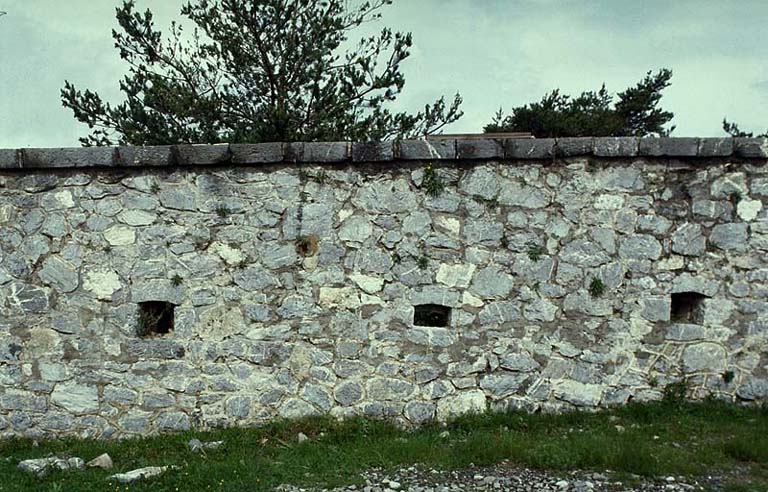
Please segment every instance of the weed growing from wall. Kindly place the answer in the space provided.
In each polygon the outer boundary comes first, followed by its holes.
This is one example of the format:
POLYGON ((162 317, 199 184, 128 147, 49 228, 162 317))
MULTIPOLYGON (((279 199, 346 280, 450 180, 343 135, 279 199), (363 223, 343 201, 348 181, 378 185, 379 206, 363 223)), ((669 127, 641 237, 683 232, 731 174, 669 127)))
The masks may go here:
POLYGON ((183 282, 183 278, 178 274, 175 274, 171 279, 171 284, 176 287, 180 286, 183 282))
POLYGON ((314 178, 317 183, 321 185, 326 184, 329 180, 330 179, 326 171, 322 170, 316 174, 315 178, 314 178))
POLYGON ((443 192, 445 188, 445 184, 439 174, 437 170, 434 169, 433 165, 430 163, 426 165, 424 172, 424 177, 422 182, 422 186, 428 196, 435 198, 440 196, 443 192))
POLYGON ((472 198, 475 201, 483 205, 490 210, 496 209, 499 205, 497 198, 485 198, 479 195, 473 195, 472 198))
POLYGON ((604 294, 606 289, 605 285, 601 279, 593 276, 589 286, 589 291, 590 295, 594 298, 600 297, 604 294))
POLYGON ((220 203, 215 210, 216 214, 221 218, 224 218, 230 215, 233 212, 225 205, 221 204, 220 203))
POLYGON ((296 249, 297 253, 304 257, 312 256, 317 253, 319 246, 319 237, 316 235, 311 235, 307 236, 303 236, 299 237, 296 241, 296 249))
POLYGON ((528 258, 532 261, 537 262, 540 260, 544 252, 544 248, 541 246, 533 243, 529 243, 527 251, 528 258))

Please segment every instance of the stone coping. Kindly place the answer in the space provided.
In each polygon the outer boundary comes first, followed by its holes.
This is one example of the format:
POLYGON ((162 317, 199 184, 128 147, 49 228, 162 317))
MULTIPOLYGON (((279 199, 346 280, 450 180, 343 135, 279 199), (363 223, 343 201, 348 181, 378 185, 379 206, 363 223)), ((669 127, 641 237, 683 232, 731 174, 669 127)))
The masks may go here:
POLYGON ((57 148, 0 149, 0 170, 101 167, 157 167, 211 165, 243 165, 289 163, 362 163, 404 161, 509 159, 507 160, 550 160, 560 157, 593 156, 607 158, 660 157, 686 159, 717 158, 768 159, 768 138, 697 138, 580 137, 556 139, 481 139, 473 138, 410 140, 374 142, 328 142, 191 145, 57 148))

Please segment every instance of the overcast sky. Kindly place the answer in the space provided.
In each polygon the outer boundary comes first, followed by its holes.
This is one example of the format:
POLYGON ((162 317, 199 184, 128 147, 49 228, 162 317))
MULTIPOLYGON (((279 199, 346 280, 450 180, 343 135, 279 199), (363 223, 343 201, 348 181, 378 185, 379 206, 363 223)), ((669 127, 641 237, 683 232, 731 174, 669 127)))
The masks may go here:
MULTIPOLYGON (((546 91, 559 87, 568 94, 596 88, 604 81, 613 93, 639 81, 646 71, 665 67, 673 70, 672 86, 664 92, 663 107, 675 113, 676 136, 722 136, 720 123, 724 116, 739 122, 745 129, 764 131, 768 126, 768 0, 398 0, 386 11, 382 25, 414 33, 412 56, 404 64, 406 87, 396 109, 416 110, 440 95, 462 92, 466 116, 447 132, 479 132, 500 106, 507 109, 539 99, 546 91)), ((60 104, 59 91, 67 78, 81 88, 91 88, 113 102, 121 99, 116 83, 125 71, 114 48, 110 32, 115 25, 114 8, 120 0, 0 0, 0 10, 8 14, 0 17, 0 148, 77 146, 77 138, 88 132, 60 104)), ((166 27, 179 12, 180 0, 137 0, 137 6, 154 10, 158 27, 166 27)))

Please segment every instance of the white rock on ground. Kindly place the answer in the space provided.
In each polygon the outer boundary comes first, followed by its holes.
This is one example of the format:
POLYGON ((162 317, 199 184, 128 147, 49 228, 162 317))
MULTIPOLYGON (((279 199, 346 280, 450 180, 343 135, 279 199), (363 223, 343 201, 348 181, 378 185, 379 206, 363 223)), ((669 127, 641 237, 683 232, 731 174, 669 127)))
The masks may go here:
POLYGON ((84 460, 77 457, 60 457, 56 456, 45 458, 24 460, 19 463, 18 468, 24 471, 35 474, 39 477, 44 477, 51 471, 55 469, 66 471, 73 469, 84 469, 84 460))
POLYGON ((165 472, 169 467, 165 466, 159 467, 152 466, 154 467, 147 467, 134 470, 124 473, 117 473, 106 478, 111 481, 116 481, 120 483, 131 483, 140 480, 158 476, 165 472))

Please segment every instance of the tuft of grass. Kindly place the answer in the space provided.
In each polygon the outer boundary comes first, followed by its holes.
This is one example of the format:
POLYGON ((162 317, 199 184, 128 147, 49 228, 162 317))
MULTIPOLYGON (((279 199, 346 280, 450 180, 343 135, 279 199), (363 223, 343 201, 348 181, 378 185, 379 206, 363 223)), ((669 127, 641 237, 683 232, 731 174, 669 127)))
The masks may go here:
POLYGON ((324 170, 319 171, 315 176, 315 180, 318 184, 322 185, 325 184, 329 181, 329 177, 326 171, 324 170))
POLYGON ((602 296, 605 292, 606 288, 605 285, 601 279, 597 277, 592 277, 588 290, 590 294, 593 298, 597 298, 602 296))
POLYGON ((232 212, 230 208, 223 204, 221 204, 216 207, 215 211, 218 217, 223 218, 229 216, 232 212))
POLYGON ((301 487, 339 487, 360 484, 360 472, 375 467, 387 470, 416 464, 446 470, 492 465, 506 460, 513 466, 560 471, 583 469, 654 477, 670 475, 736 475, 740 478, 725 489, 731 492, 753 492, 764 489, 768 459, 768 412, 711 400, 699 403, 683 402, 674 407, 664 402, 632 404, 606 412, 573 412, 561 414, 533 414, 513 412, 466 415, 444 425, 430 424, 414 430, 403 429, 392 422, 358 418, 341 421, 322 416, 296 421, 276 421, 260 427, 220 429, 206 432, 192 431, 119 441, 65 439, 39 442, 23 439, 0 440, 0 492, 19 492, 60 489, 90 492, 116 489, 105 480, 109 474, 151 465, 174 465, 178 467, 157 478, 129 486, 132 491, 170 490, 187 491, 210 490, 237 490, 268 491, 286 482, 301 487), (54 473, 42 479, 17 470, 19 460, 63 453, 89 460, 106 451, 117 464, 114 470, 89 469, 68 473, 54 473), (193 437, 203 441, 224 440, 224 447, 193 456, 185 444, 193 437), (310 440, 299 445, 295 438, 302 431, 310 440), (617 422, 627 430, 619 433, 614 427, 617 422))
POLYGON ((171 284, 176 287, 180 286, 183 282, 183 278, 177 273, 171 279, 171 284))
POLYGON ((538 262, 541 258, 544 252, 544 248, 540 245, 535 244, 531 242, 528 246, 527 253, 528 257, 531 261, 538 262))
POLYGON ((418 260, 416 261, 418 268, 422 270, 426 270, 429 266, 429 260, 426 256, 422 256, 416 259, 418 260))
POLYGON ((723 372, 722 377, 723 381, 725 384, 729 384, 733 381, 735 377, 735 373, 730 370, 723 372))
POLYGON ((497 198, 486 198, 479 195, 472 195, 472 199, 479 203, 483 205, 490 210, 496 209, 499 205, 497 198))
POLYGON ((443 192, 445 188, 445 184, 439 174, 437 170, 436 171, 431 163, 426 165, 424 172, 424 177, 422 182, 422 186, 428 196, 435 198, 440 196, 443 192))

